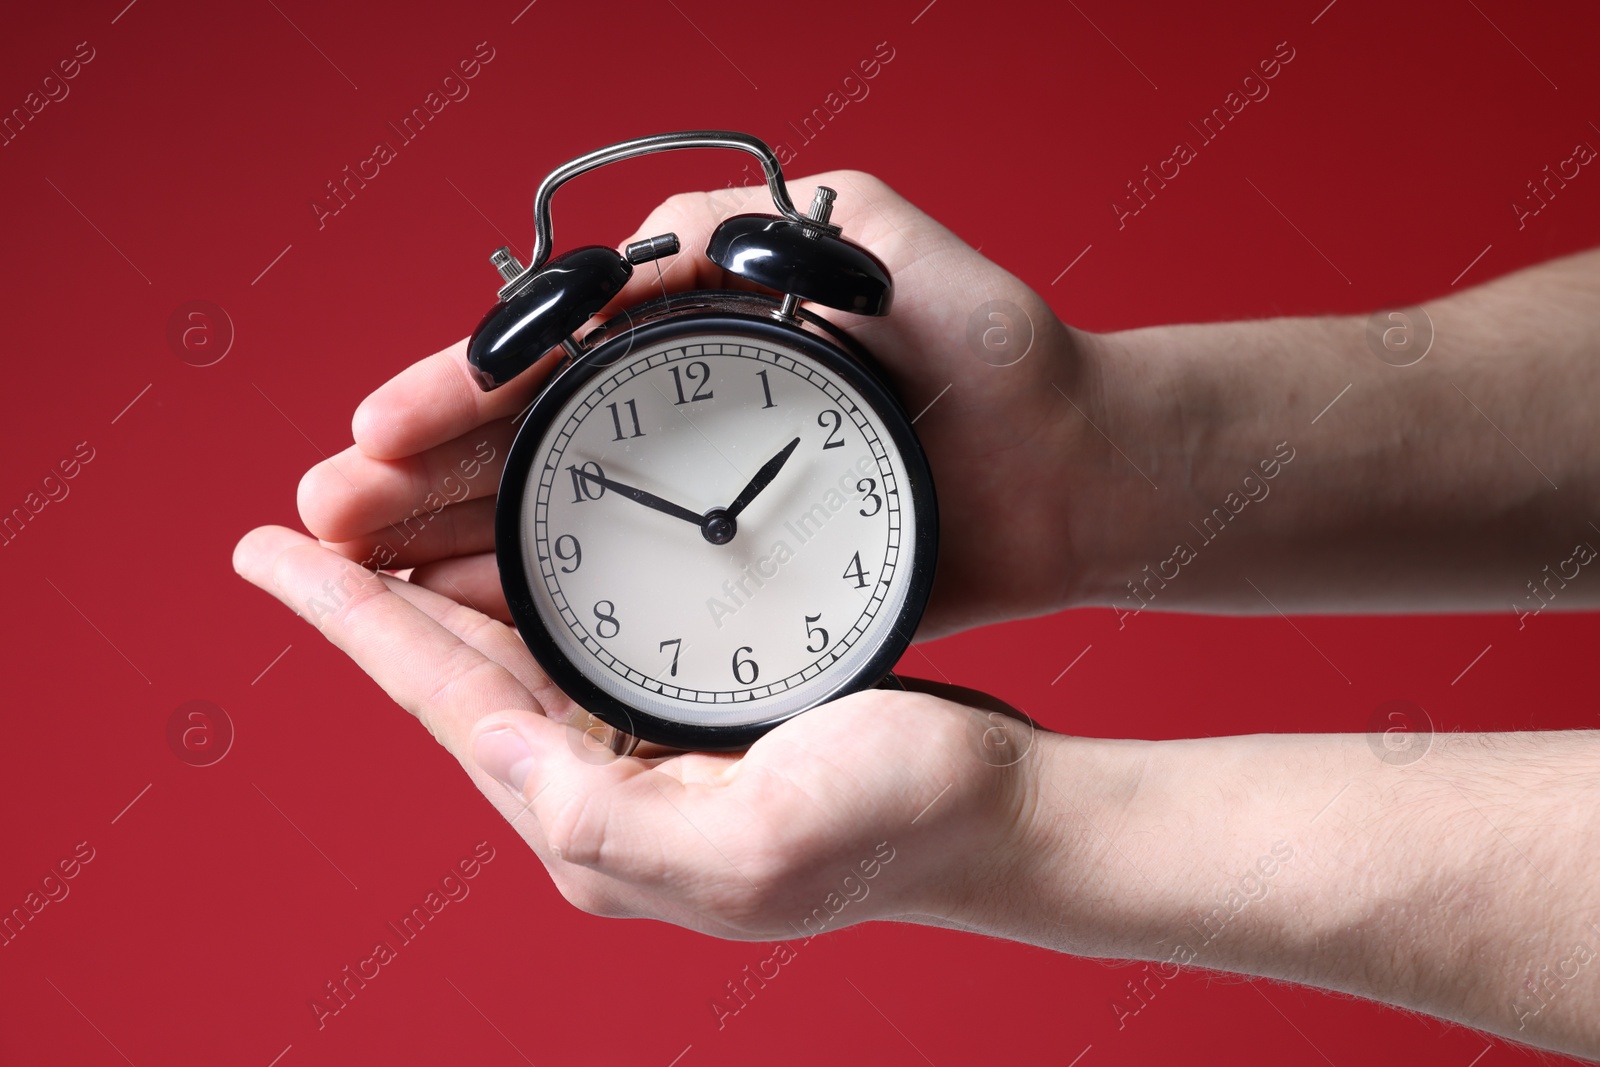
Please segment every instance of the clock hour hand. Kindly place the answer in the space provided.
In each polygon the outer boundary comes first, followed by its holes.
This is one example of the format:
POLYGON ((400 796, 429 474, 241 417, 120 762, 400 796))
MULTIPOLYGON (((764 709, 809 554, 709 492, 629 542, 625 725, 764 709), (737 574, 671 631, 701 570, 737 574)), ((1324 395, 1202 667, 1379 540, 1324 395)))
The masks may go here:
POLYGON ((760 469, 727 508, 726 513, 728 518, 736 518, 774 479, 800 443, 800 438, 796 437, 760 469))
POLYGON ((698 527, 703 526, 703 516, 646 491, 619 483, 601 475, 596 475, 570 464, 568 469, 575 478, 581 477, 655 510, 684 520, 698 527))

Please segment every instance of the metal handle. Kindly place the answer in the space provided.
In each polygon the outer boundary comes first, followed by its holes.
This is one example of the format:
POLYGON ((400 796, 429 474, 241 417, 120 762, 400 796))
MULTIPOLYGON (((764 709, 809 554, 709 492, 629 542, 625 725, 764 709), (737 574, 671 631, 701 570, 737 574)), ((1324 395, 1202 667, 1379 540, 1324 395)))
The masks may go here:
POLYGON ((808 221, 795 208, 787 192, 779 160, 766 143, 751 135, 730 131, 704 130, 659 134, 629 140, 598 149, 572 160, 553 171, 542 181, 535 195, 533 211, 535 232, 531 263, 501 290, 502 299, 518 291, 521 283, 547 262, 552 248, 551 199, 559 187, 578 175, 615 162, 664 151, 705 148, 733 149, 750 153, 761 162, 767 185, 775 206, 784 217, 797 222, 808 221))

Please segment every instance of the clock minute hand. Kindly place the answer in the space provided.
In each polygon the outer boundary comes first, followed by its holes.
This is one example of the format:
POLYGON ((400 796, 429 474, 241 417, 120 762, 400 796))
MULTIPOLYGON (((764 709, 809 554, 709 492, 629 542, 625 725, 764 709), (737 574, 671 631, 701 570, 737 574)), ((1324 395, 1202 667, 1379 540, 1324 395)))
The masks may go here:
POLYGON ((800 438, 796 437, 760 469, 738 495, 726 510, 728 518, 736 518, 774 479, 800 443, 800 438))
POLYGON ((603 476, 590 473, 574 465, 569 465, 568 469, 573 475, 587 479, 645 506, 674 517, 682 519, 698 527, 703 524, 703 517, 687 509, 646 491, 619 483, 603 476))

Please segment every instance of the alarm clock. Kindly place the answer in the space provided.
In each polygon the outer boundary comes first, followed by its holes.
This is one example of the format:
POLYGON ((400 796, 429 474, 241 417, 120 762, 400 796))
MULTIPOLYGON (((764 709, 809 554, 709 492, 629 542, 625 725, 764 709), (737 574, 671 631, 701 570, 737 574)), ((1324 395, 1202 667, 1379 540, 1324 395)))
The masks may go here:
POLYGON ((727 131, 692 131, 627 140, 572 160, 545 177, 535 194, 533 259, 524 267, 506 247, 490 256, 505 283, 467 345, 470 370, 485 391, 503 386, 559 346, 566 354, 529 407, 506 458, 496 507, 495 546, 502 587, 519 634, 543 670, 566 694, 609 727, 608 748, 628 755, 641 740, 678 750, 740 750, 777 725, 828 700, 885 683, 915 631, 929 595, 937 554, 937 510, 931 473, 911 420, 864 350, 840 329, 803 307, 807 302, 872 317, 889 314, 893 289, 886 265, 829 222, 835 192, 821 187, 805 216, 790 201, 777 156, 757 137, 727 131), (671 232, 633 243, 623 251, 588 245, 551 257, 551 196, 567 180, 604 165, 657 152, 690 148, 738 149, 759 159, 777 214, 741 214, 719 223, 703 252, 713 263, 773 294, 717 290, 664 295, 629 308, 579 337, 577 332, 619 292, 635 267, 680 252, 671 232))

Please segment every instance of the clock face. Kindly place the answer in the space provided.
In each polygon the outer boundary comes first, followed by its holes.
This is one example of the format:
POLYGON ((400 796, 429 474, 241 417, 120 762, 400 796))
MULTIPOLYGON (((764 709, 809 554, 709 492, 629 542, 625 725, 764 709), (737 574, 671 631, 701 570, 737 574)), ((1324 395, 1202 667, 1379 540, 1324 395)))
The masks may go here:
MULTIPOLYGON (((686 333, 681 329, 638 344, 530 416, 531 455, 508 466, 507 478, 522 479, 513 502, 525 595, 550 643, 593 689, 645 717, 696 727, 744 727, 782 719, 852 686, 872 685, 905 647, 925 597, 929 559, 918 561, 918 498, 931 502, 922 487, 909 487, 904 423, 893 429, 861 389, 882 391, 860 371, 848 372, 774 330, 686 333)), ((925 483, 927 470, 918 453, 910 461, 925 483)), ((543 635, 529 645, 541 654, 543 635)))

